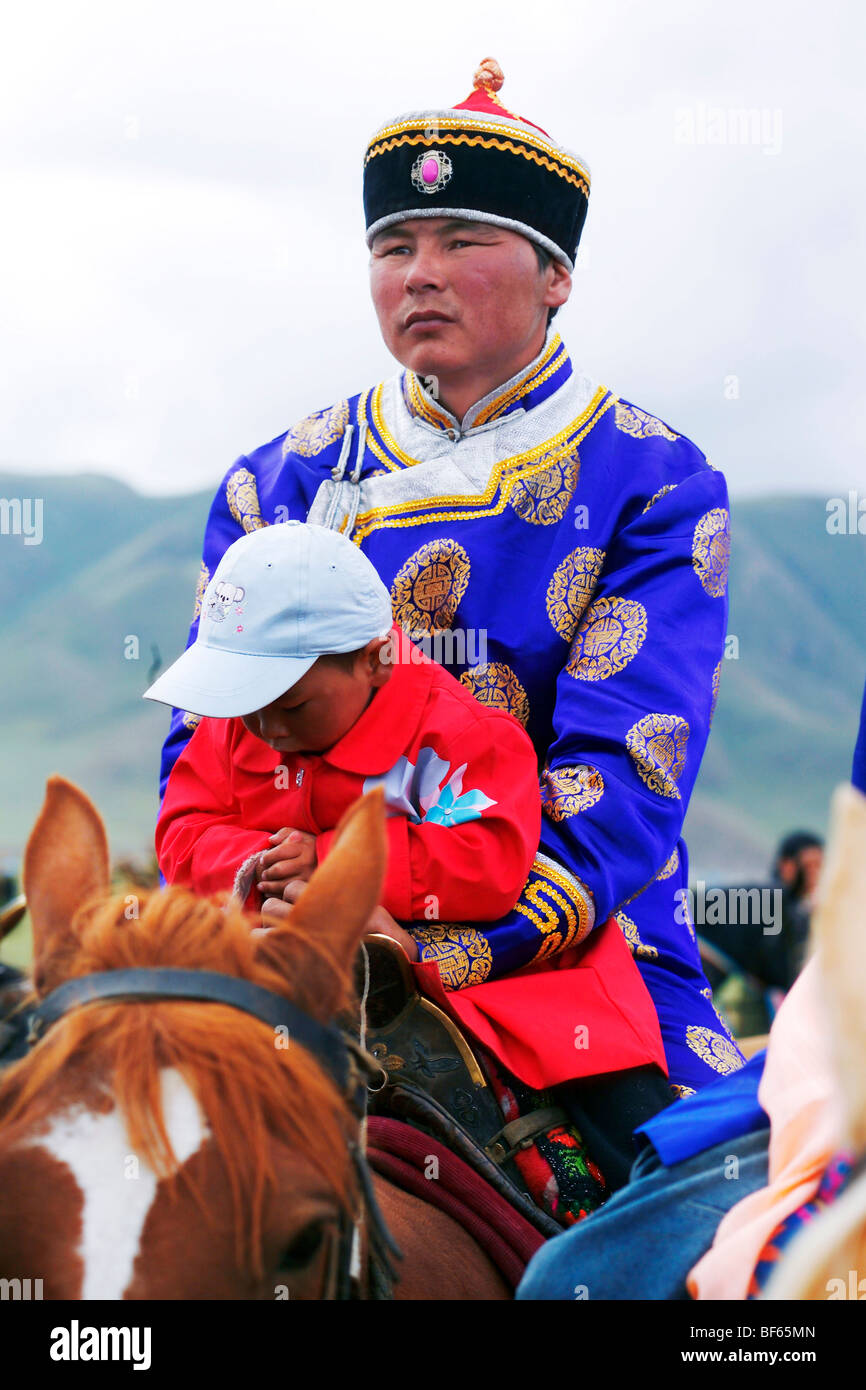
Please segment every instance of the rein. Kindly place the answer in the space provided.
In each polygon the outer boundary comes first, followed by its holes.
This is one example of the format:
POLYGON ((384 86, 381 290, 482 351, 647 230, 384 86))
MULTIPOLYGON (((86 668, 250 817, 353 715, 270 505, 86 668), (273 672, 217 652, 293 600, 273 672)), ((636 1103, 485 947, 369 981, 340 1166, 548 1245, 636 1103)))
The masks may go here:
POLYGON ((222 1004, 239 1010, 274 1028, 286 1027, 290 1040, 301 1045, 321 1064, 336 1085, 358 1123, 361 1142, 349 1141, 348 1150, 361 1192, 361 1206, 355 1221, 341 1215, 337 1257, 330 1272, 328 1293, 340 1301, 360 1297, 360 1264, 355 1258, 366 1213, 369 1217, 371 1286, 373 1298, 389 1298, 396 1275, 394 1261, 402 1256, 387 1228, 377 1202, 364 1149, 368 1083, 376 1077, 382 1084, 383 1068, 361 1045, 332 1025, 317 1022, 289 1000, 253 982, 215 972, 165 967, 140 967, 101 972, 66 980, 27 1013, 29 1045, 35 1044, 51 1026, 74 1010, 100 1001, 145 1002, 172 1000, 222 1004))

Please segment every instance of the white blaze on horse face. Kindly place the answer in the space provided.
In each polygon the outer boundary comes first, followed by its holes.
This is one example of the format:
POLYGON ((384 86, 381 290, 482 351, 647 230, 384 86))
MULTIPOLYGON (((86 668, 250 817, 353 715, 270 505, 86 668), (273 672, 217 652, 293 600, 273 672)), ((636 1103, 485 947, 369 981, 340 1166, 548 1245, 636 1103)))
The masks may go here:
MULTIPOLYGON (((158 1179, 142 1158, 131 1150, 121 1114, 116 1107, 106 1115, 80 1107, 63 1111, 55 1117, 48 1133, 33 1140, 33 1145, 44 1148, 70 1168, 83 1194, 82 1237, 78 1251, 85 1267, 81 1299, 121 1299, 131 1280, 146 1218, 154 1200, 158 1179)), ((161 1072, 161 1098, 167 1133, 179 1164, 184 1164, 201 1146, 210 1134, 195 1097, 181 1074, 173 1068, 161 1072)))

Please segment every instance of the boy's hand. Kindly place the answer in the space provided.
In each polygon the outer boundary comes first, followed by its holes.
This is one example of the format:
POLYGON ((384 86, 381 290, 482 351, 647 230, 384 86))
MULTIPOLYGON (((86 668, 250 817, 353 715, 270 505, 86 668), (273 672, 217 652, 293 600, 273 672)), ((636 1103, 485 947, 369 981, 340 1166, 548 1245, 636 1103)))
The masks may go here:
POLYGON ((308 881, 317 865, 316 836, 286 826, 270 837, 272 847, 261 854, 258 888, 266 896, 280 897, 288 884, 296 880, 308 881))

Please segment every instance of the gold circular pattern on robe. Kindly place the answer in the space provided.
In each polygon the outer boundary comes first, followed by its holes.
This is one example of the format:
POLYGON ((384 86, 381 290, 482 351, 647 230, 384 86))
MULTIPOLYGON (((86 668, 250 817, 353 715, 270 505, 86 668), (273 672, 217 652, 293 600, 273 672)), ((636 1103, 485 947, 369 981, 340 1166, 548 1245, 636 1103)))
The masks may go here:
POLYGON ((406 560, 392 582, 391 595, 394 618, 408 634, 428 634, 449 628, 468 585, 471 567, 467 551, 453 539, 442 538, 425 544, 406 560))
POLYGON ((728 574, 730 551, 730 529, 729 514, 726 508, 714 508, 703 515, 695 527, 692 550, 694 569, 705 592, 712 597, 722 597, 725 592, 728 574))
POLYGON ((184 712, 182 719, 182 725, 187 729, 192 731, 197 727, 201 720, 201 716, 190 712, 184 712))
POLYGON ((586 612, 572 646, 566 669, 576 680, 601 681, 623 669, 637 653, 645 640, 647 632, 647 617, 643 604, 617 596, 603 596, 595 601, 586 612))
POLYGON ((678 436, 659 419, 636 407, 618 401, 615 406, 615 423, 617 428, 635 438, 641 439, 656 436, 660 436, 670 441, 676 440, 678 436))
POLYGON ((547 466, 517 478, 512 488, 509 500, 514 511, 524 520, 535 525, 549 525, 561 521, 573 496, 577 483, 580 465, 577 453, 557 458, 554 450, 554 458, 547 466))
POLYGON ((290 453, 295 453, 303 457, 315 456, 343 435, 348 424, 349 412, 348 400, 343 400, 331 407, 312 414, 288 431, 282 447, 283 459, 290 453))
POLYGON ((698 1057, 714 1070, 723 1074, 728 1074, 740 1069, 743 1064, 743 1059, 738 1049, 733 1042, 710 1028, 691 1024, 686 1030, 686 1040, 689 1047, 698 1057))
POLYGON ((695 1088, 675 1083, 670 1083, 670 1089, 675 1099, 682 1099, 696 1094, 695 1088))
POLYGON ((525 691, 514 671, 505 663, 492 662, 480 664, 465 671, 460 678, 461 682, 479 702, 490 707, 507 710, 525 726, 529 716, 529 702, 525 691))
POLYGON ((640 937, 638 927, 632 918, 620 910, 615 914, 615 918, 625 937, 630 950, 635 957, 646 960, 657 959, 659 954, 657 948, 643 943, 640 937))
POLYGON ((553 821, 568 819, 596 804, 604 793, 604 781, 600 771, 587 764, 564 765, 551 769, 546 767, 541 778, 542 808, 553 821))
POLYGON ((672 876, 678 868, 680 863, 679 856, 678 847, 675 847, 671 855, 659 871, 654 881, 662 881, 672 876))
POLYGON ((634 724, 627 733, 626 742, 639 774, 648 787, 662 796, 680 799, 680 793, 676 785, 685 762, 687 742, 690 730, 686 720, 678 716, 660 713, 650 713, 634 724))
POLYGON ((210 580, 210 572, 202 560, 200 567, 195 596, 193 622, 200 617, 203 599, 205 591, 210 580))
POLYGON ((720 679, 723 659, 721 659, 713 671, 711 686, 712 694, 711 706, 709 718, 710 722, 713 718, 718 697, 720 685, 720 679))
POLYGON ((649 511, 653 505, 666 495, 676 489, 677 484, 668 484, 660 488, 649 500, 643 509, 642 515, 649 511))
POLYGON ((226 485, 226 497, 231 514, 246 533, 250 533, 268 524, 262 519, 255 476, 246 468, 241 468, 232 473, 226 485))
POLYGON ((563 639, 570 643, 573 639, 587 605, 592 597, 604 562, 605 552, 597 548, 585 546, 577 548, 562 560, 555 570, 547 590, 546 601, 547 614, 554 629, 563 639))
POLYGON ((480 930, 464 926, 438 924, 423 927, 413 926, 412 934, 419 946, 421 961, 435 961, 445 988, 455 990, 480 983, 486 979, 492 967, 492 951, 487 937, 480 930))

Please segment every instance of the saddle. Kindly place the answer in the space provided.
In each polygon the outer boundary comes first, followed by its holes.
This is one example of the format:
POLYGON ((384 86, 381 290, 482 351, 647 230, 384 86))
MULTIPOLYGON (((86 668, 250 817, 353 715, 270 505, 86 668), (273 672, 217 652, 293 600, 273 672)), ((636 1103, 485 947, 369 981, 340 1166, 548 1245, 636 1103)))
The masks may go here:
POLYGON ((555 1125, 568 1121, 560 1107, 548 1106, 505 1124, 479 1055, 456 1024, 445 1012, 418 992, 408 959, 399 945, 388 936, 374 935, 365 938, 369 971, 366 1006, 366 1048, 380 1063, 387 1080, 367 1098, 369 1115, 401 1120, 433 1137, 467 1163, 545 1237, 561 1233, 562 1227, 535 1204, 513 1160, 515 1154, 555 1125))

